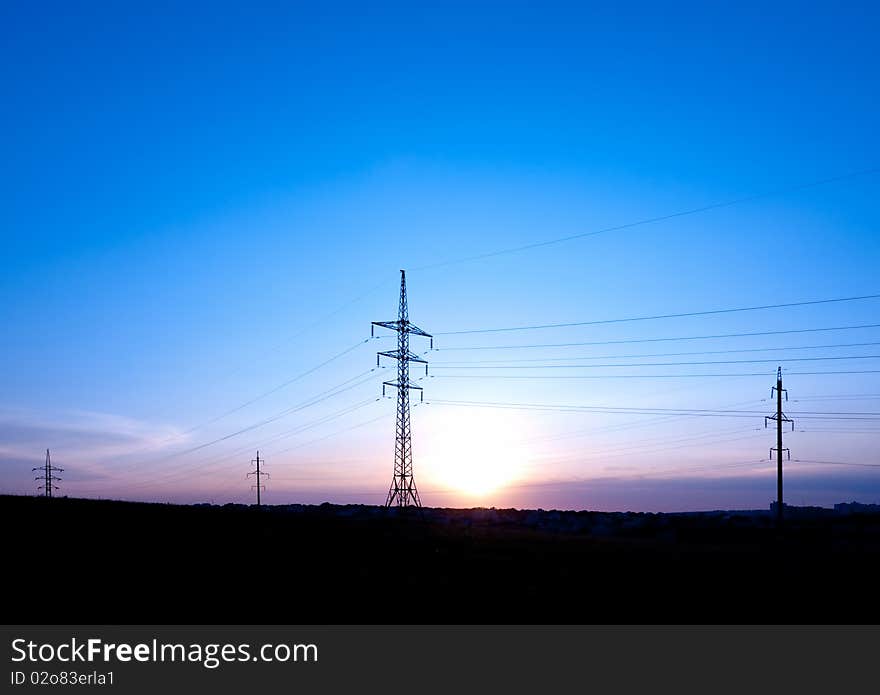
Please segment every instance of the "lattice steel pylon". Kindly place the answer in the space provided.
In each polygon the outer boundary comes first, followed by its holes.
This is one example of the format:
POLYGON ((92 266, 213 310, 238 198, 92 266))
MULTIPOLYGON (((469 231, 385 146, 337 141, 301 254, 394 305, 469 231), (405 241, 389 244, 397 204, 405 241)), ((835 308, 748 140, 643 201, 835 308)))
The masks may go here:
POLYGON ((409 335, 423 336, 431 339, 431 348, 433 348, 433 337, 410 322, 408 318, 405 271, 401 270, 401 279, 398 318, 396 321, 372 322, 371 333, 377 325, 398 332, 398 346, 396 350, 377 352, 377 366, 382 356, 398 360, 397 380, 383 382, 383 397, 385 393, 385 387, 389 386, 397 388, 397 403, 396 436, 393 477, 386 500, 386 508, 394 505, 401 507, 413 506, 422 507, 414 478, 413 470, 409 390, 416 389, 423 393, 421 387, 411 384, 409 378, 409 362, 424 363, 427 375, 427 361, 409 350, 409 335))
POLYGON ((35 467, 31 471, 41 471, 42 475, 35 477, 35 481, 43 481, 42 485, 38 486, 37 490, 42 490, 45 497, 53 498, 53 490, 61 489, 53 483, 56 481, 60 481, 63 479, 53 474, 56 472, 63 472, 64 469, 53 466, 51 462, 50 452, 47 448, 46 455, 45 465, 41 467, 35 467))

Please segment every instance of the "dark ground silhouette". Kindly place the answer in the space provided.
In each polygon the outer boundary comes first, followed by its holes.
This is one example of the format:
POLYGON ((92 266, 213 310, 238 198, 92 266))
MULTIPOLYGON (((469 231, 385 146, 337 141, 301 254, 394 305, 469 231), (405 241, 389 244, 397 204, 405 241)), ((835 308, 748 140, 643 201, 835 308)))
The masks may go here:
POLYGON ((815 513, 790 520, 781 539, 768 514, 667 515, 499 510, 432 510, 400 519, 378 507, 321 505, 253 508, 240 505, 193 506, 1 496, 5 582, 4 619, 5 623, 507 623, 880 622, 876 568, 880 552, 880 515, 815 513))

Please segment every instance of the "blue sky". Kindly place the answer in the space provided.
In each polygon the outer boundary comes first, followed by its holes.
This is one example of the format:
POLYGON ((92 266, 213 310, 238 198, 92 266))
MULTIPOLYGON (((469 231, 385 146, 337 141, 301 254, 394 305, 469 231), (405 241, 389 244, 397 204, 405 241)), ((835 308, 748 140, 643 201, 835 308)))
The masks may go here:
MULTIPOLYGON (((871 4, 608 6, 514 4, 371 5, 219 4, 210 11, 153 3, 6 3, 0 11, 3 104, 0 117, 3 253, 0 257, 0 490, 32 492, 30 470, 51 446, 68 494, 187 501, 248 500, 247 463, 259 446, 273 475, 266 501, 382 501, 391 470, 394 403, 378 400, 379 371, 344 392, 210 447, 183 453, 291 408, 369 370, 384 339, 366 342, 370 321, 394 319, 399 268, 409 268, 412 319, 431 332, 615 318, 879 293, 878 174, 868 174, 668 221, 482 260, 433 265, 878 167, 877 10, 871 4), (358 343, 363 344, 323 368, 214 422, 210 421, 358 343)), ((880 329, 741 338, 512 350, 447 350, 457 347, 637 339, 877 324, 877 300, 779 310, 518 333, 437 336, 426 405, 414 410, 416 473, 426 503, 655 509, 766 506, 776 493, 773 471, 758 461, 774 442, 761 417, 684 417, 656 422, 645 416, 526 411, 439 404, 440 400, 668 408, 733 407, 763 413, 777 363, 629 369, 630 374, 763 372, 751 378, 489 379, 499 371, 443 367, 443 361, 581 358, 751 349, 769 352, 642 359, 662 362, 777 358, 787 372, 879 369, 877 359, 795 362, 795 358, 873 356, 880 329), (473 494, 474 450, 488 461, 498 484, 473 494)), ((785 477, 795 503, 829 504, 846 499, 880 501, 880 475, 869 468, 804 462, 878 463, 876 421, 807 421, 788 441, 796 458, 785 477)), ((791 412, 880 412, 880 375, 791 375, 791 398, 848 397, 790 403, 791 412)), ((598 369, 513 369, 519 375, 616 373, 598 369)))

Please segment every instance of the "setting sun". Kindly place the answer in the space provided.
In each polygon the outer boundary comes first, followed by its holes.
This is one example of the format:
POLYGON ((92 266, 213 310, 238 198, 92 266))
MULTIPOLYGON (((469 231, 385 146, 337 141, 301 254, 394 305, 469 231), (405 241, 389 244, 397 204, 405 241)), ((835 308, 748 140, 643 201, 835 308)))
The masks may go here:
POLYGON ((472 497, 484 497, 519 479, 524 469, 526 461, 526 451, 516 443, 522 437, 522 432, 511 418, 502 418, 498 412, 486 409, 478 412, 445 412, 432 423, 431 433, 425 446, 426 453, 420 460, 427 484, 457 491, 472 497))

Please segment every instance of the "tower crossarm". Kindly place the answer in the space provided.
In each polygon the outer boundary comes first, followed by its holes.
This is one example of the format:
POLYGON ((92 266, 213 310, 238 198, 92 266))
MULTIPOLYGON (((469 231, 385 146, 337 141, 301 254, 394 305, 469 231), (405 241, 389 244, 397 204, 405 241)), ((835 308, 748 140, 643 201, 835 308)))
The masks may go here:
MULTIPOLYGON (((397 388, 401 388, 404 386, 398 381, 385 381, 382 386, 387 386, 397 388)), ((407 383, 405 388, 416 390, 423 391, 423 387, 407 383)), ((384 388, 383 390, 383 396, 384 394, 384 388)))
POLYGON ((382 321, 380 322, 371 322, 371 327, 382 327, 387 328, 391 330, 398 331, 401 329, 401 321, 382 321))
POLYGON ((778 415, 776 414, 765 416, 765 429, 768 422, 771 421, 776 421, 778 420, 784 423, 791 423, 791 428, 793 432, 795 428, 794 421, 790 418, 784 413, 779 413, 778 415))
POLYGON ((372 335, 375 335, 374 330, 376 326, 385 328, 396 331, 404 330, 408 334, 426 337, 432 339, 433 335, 428 333, 414 324, 406 320, 391 321, 371 322, 372 335))
POLYGON ((413 335, 417 335, 430 338, 433 338, 433 336, 413 324, 408 322, 407 325, 407 332, 413 335))
POLYGON ((422 363, 427 364, 427 360, 420 357, 411 351, 407 351, 403 356, 399 349, 392 350, 379 352, 378 351, 377 356, 384 356, 390 358, 399 360, 401 359, 405 359, 412 362, 422 363))

